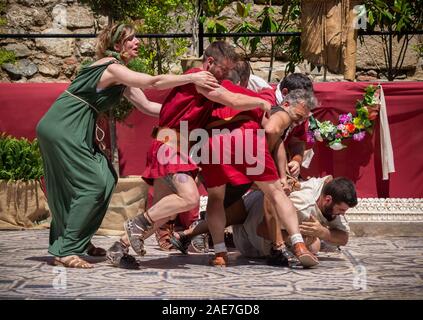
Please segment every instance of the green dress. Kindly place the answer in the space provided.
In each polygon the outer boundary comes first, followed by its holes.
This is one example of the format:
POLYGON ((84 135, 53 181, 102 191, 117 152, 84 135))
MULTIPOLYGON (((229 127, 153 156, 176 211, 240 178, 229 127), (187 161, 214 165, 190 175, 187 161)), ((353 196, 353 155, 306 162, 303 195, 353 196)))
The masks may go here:
POLYGON ((110 163, 94 142, 96 126, 97 111, 102 112, 110 109, 118 104, 125 88, 123 85, 112 86, 98 92, 96 88, 101 76, 108 66, 118 61, 113 60, 104 64, 93 66, 84 66, 69 87, 54 103, 38 124, 36 129, 44 165, 46 186, 49 207, 52 214, 52 220, 50 229, 49 254, 60 257, 74 255, 85 255, 89 242, 99 227, 107 210, 117 178, 115 173, 110 163))

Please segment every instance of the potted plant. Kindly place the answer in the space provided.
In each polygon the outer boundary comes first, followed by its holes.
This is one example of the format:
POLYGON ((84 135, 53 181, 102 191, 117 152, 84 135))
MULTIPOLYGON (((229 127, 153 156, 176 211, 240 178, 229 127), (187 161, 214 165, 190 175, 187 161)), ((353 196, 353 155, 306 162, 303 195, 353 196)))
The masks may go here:
POLYGON ((31 141, 24 138, 19 139, 2 133, 0 136, 0 228, 5 229, 14 229, 42 227, 39 223, 49 217, 49 212, 45 196, 41 188, 41 178, 43 175, 43 170, 42 161, 37 140, 31 141))

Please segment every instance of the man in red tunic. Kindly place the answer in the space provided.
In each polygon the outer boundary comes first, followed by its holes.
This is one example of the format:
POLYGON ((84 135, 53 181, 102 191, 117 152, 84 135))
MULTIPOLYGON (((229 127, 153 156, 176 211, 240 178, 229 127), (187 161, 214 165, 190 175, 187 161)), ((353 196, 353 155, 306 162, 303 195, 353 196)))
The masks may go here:
MULTIPOLYGON (((224 230, 226 222, 225 216, 224 201, 226 186, 229 182, 233 186, 254 182, 265 193, 266 197, 275 209, 279 220, 286 228, 293 242, 294 252, 297 257, 306 268, 318 264, 317 258, 308 251, 301 236, 294 207, 284 192, 279 182, 278 172, 268 148, 265 136, 261 124, 264 113, 258 109, 243 111, 236 110, 223 106, 214 109, 208 125, 209 128, 213 127, 209 143, 210 155, 218 155, 218 159, 212 163, 205 164, 201 162, 202 174, 208 193, 207 219, 214 244, 215 258, 210 262, 214 265, 226 265, 228 260, 226 247, 224 241, 224 230), (230 129, 231 132, 220 134, 218 129, 230 129), (233 145, 242 143, 242 147, 233 145), (225 147, 225 142, 230 145, 225 147), (256 155, 253 160, 252 155, 256 155)), ((230 91, 244 94, 249 96, 266 98, 271 104, 275 103, 274 95, 265 91, 259 94, 225 80, 221 84, 230 91)), ((240 61, 235 68, 240 75, 249 74, 249 65, 244 61, 240 61)), ((241 83, 245 85, 248 80, 248 76, 244 76, 241 83)))
MULTIPOLYGON (((271 105, 267 102, 258 98, 254 98, 231 92, 221 87, 208 94, 193 85, 185 85, 173 89, 163 104, 160 114, 159 125, 153 135, 154 139, 147 154, 147 164, 143 176, 146 182, 154 186, 154 193, 153 206, 146 212, 137 216, 133 219, 126 221, 124 225, 127 238, 121 241, 130 243, 135 252, 140 255, 145 255, 144 239, 148 237, 161 225, 179 213, 191 210, 199 204, 199 195, 195 179, 198 168, 188 155, 188 135, 191 130, 204 127, 208 120, 213 105, 212 101, 225 104, 237 109, 248 110, 258 107, 269 112, 271 105)), ((192 69, 186 73, 198 72, 203 70, 211 72, 218 80, 222 80, 239 59, 232 46, 222 41, 213 42, 205 51, 202 68, 192 69)))

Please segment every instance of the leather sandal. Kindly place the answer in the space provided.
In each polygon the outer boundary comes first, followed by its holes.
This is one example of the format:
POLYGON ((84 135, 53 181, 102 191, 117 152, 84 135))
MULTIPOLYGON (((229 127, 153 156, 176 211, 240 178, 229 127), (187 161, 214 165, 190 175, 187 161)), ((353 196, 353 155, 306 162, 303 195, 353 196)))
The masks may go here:
POLYGON ((315 266, 319 264, 318 258, 307 249, 306 245, 302 242, 297 242, 292 248, 294 254, 298 259, 300 261, 304 268, 309 268, 315 266))
POLYGON ((163 251, 169 251, 173 249, 174 248, 172 242, 171 244, 170 238, 172 237, 174 229, 174 223, 170 221, 169 221, 158 229, 155 233, 155 236, 159 246, 163 251))
POLYGON ((175 234, 170 237, 170 241, 174 248, 175 248, 184 254, 188 254, 188 249, 191 242, 191 238, 186 235, 182 232, 177 232, 179 238, 176 238, 175 234))
POLYGON ((152 229, 153 225, 145 218, 144 214, 140 214, 132 219, 128 220, 124 222, 124 228, 129 242, 132 248, 138 255, 143 256, 146 254, 146 250, 144 248, 144 237, 148 231, 152 229))
POLYGON ((106 254, 106 250, 100 247, 97 247, 95 246, 90 242, 88 246, 87 253, 89 255, 94 257, 98 257, 105 256, 106 254))
POLYGON ((54 261, 54 265, 57 266, 62 266, 68 268, 74 268, 89 269, 94 267, 93 265, 82 259, 78 256, 74 255, 70 256, 64 257, 55 257, 54 261))
POLYGON ((279 249, 271 248, 270 253, 266 260, 268 265, 277 266, 286 266, 290 268, 297 268, 302 266, 301 262, 298 259, 292 252, 288 250, 286 246, 281 246, 279 249))
POLYGON ((129 248, 121 242, 117 241, 107 250, 107 261, 114 266, 125 269, 139 269, 139 265, 137 261, 133 256, 129 254, 129 248))
POLYGON ((228 264, 228 257, 227 252, 218 252, 220 253, 216 253, 215 255, 209 262, 210 265, 218 267, 226 267, 228 264))

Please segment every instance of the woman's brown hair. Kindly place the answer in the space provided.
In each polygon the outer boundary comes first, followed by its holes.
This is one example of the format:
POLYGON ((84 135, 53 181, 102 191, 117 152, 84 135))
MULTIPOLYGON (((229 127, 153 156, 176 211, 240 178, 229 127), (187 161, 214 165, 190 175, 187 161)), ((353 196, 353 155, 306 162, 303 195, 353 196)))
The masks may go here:
MULTIPOLYGON (((96 49, 96 54, 97 60, 110 55, 106 52, 109 51, 116 52, 114 45, 119 44, 123 45, 127 41, 131 39, 131 37, 135 36, 135 30, 132 25, 122 24, 115 24, 115 25, 107 27, 100 32, 97 38, 96 49)), ((124 57, 126 53, 124 52, 119 52, 120 56, 124 57)))

